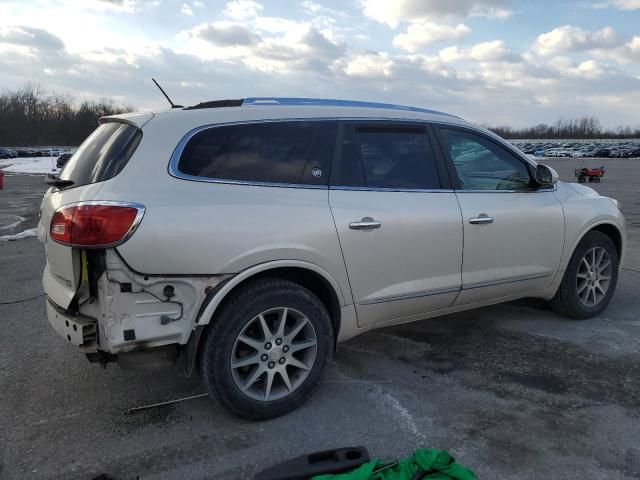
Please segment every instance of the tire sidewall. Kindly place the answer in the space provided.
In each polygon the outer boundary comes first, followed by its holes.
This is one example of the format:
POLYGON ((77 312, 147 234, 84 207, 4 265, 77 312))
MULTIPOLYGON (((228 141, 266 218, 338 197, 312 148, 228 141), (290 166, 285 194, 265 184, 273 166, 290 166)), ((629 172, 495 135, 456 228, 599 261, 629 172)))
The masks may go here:
POLYGON ((279 280, 258 282, 249 288, 253 295, 238 296, 226 305, 214 321, 215 325, 208 335, 203 353, 203 376, 208 388, 223 404, 237 415, 247 418, 258 419, 270 418, 284 414, 298 407, 310 397, 319 383, 333 352, 333 334, 330 317, 321 301, 311 292, 291 282, 279 280), (251 320, 264 311, 277 307, 288 307, 303 313, 310 321, 315 331, 317 343, 317 349, 314 364, 307 377, 301 385, 289 395, 283 398, 267 402, 258 401, 247 396, 238 388, 232 376, 231 361, 233 346, 237 337, 251 320))

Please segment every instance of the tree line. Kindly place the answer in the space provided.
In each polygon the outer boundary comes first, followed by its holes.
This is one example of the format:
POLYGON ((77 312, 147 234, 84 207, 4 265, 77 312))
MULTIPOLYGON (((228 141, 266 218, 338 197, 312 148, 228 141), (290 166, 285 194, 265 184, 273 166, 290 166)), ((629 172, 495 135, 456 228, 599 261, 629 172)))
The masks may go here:
POLYGON ((552 125, 542 123, 534 126, 521 128, 514 128, 509 126, 491 127, 487 127, 491 130, 505 139, 612 139, 640 138, 640 127, 632 128, 628 126, 619 126, 615 128, 603 128, 600 122, 596 117, 590 116, 579 117, 581 118, 569 119, 560 118, 552 125))
MULTIPOLYGON (((60 145, 71 146, 78 145, 97 127, 99 118, 103 116, 132 111, 132 107, 114 104, 112 100, 106 99, 76 103, 73 97, 68 95, 49 94, 37 84, 29 83, 16 90, 4 90, 0 95, 0 146, 33 146, 60 145)), ((492 131, 507 139, 579 139, 602 138, 640 138, 640 127, 619 126, 613 129, 603 128, 599 120, 591 115, 573 119, 559 119, 553 124, 539 124, 531 127, 517 128, 508 126, 488 127, 492 131)))
POLYGON ((113 101, 105 99, 97 101, 84 101, 77 103, 71 95, 49 94, 37 84, 29 83, 16 90, 4 90, 0 95, 0 146, 45 146, 49 145, 72 146, 78 145, 97 127, 99 118, 103 116, 132 111, 132 107, 115 105, 113 101))

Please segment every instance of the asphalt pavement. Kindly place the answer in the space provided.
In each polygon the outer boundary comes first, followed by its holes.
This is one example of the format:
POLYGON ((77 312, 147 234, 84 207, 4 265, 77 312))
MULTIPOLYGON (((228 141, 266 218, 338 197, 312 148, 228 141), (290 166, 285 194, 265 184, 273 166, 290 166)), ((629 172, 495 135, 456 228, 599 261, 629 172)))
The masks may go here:
MULTIPOLYGON (((540 301, 524 300, 367 333, 340 346, 325 381, 314 398, 300 409, 284 417, 262 423, 236 419, 205 396, 130 414, 129 409, 204 393, 199 378, 183 378, 177 369, 150 373, 126 371, 111 365, 106 370, 88 362, 75 348, 62 340, 47 324, 43 298, 0 306, 0 479, 90 479, 104 473, 115 479, 248 479, 258 469, 306 452, 350 445, 365 445, 374 457, 392 460, 421 447, 444 448, 484 479, 633 479, 640 475, 640 160, 604 160, 546 159, 568 181, 576 167, 605 165, 608 170, 602 184, 588 184, 603 194, 619 198, 628 221, 629 250, 615 296, 602 316, 586 321, 571 321, 554 314, 540 301)), ((36 238, 0 243, 0 303, 40 295, 44 253, 36 238)), ((45 189, 42 176, 7 175, 0 197, 0 228, 24 217, 17 225, 0 231, 0 236, 36 226, 38 201, 45 189)))

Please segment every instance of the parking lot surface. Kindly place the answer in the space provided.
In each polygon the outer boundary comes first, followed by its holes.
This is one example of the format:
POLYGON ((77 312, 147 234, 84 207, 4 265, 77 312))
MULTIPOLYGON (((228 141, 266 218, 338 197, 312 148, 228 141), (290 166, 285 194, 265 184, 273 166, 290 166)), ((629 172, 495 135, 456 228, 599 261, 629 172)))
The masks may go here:
MULTIPOLYGON (((90 479, 104 473, 115 479, 222 479, 249 478, 258 469, 306 452, 350 445, 365 445, 375 458, 394 459, 421 447, 445 448, 484 479, 632 479, 640 476, 640 159, 577 160, 570 159, 543 160, 558 170, 563 180, 572 180, 574 167, 606 165, 607 172, 601 184, 588 184, 603 194, 619 198, 627 219, 629 248, 616 293, 604 315, 587 321, 571 321, 552 313, 542 301, 524 300, 367 333, 340 346, 325 381, 314 398, 293 414, 263 423, 238 420, 204 397, 129 414, 132 408, 204 393, 199 378, 183 378, 177 369, 150 373, 125 371, 111 364, 105 371, 58 337, 47 323, 43 298, 0 306, 0 473, 1 479, 90 479)), ((0 243, 0 303, 42 294, 40 279, 44 263, 43 248, 35 238, 0 243)), ((35 227, 40 196, 45 189, 42 176, 8 175, 0 195, 0 228, 23 218, 18 224, 0 231, 0 235, 35 227)))

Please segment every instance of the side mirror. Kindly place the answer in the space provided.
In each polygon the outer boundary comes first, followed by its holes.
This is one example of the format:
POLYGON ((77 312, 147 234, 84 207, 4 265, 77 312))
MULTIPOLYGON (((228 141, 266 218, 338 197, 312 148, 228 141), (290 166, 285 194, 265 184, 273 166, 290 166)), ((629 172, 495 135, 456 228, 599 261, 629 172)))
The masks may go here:
POLYGON ((538 164, 536 168, 535 175, 535 180, 539 185, 544 186, 552 185, 556 184, 559 178, 558 173, 552 168, 546 165, 542 164, 538 164))

